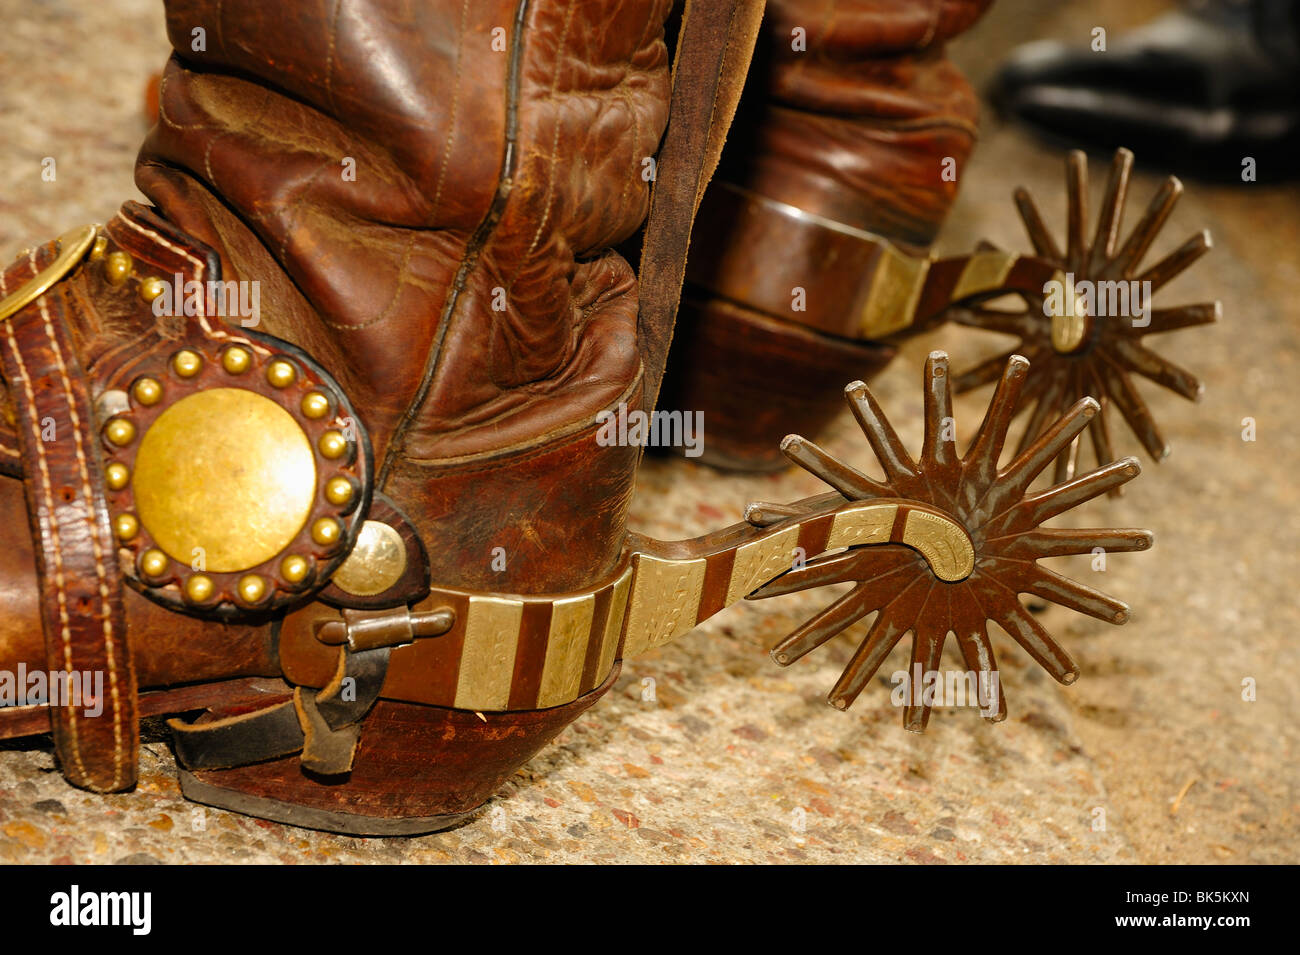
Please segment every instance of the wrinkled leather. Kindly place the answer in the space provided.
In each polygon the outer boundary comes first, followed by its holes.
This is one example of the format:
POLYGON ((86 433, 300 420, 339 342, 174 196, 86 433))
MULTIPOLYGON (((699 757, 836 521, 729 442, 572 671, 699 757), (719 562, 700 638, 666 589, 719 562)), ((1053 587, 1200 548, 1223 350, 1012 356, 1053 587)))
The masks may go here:
POLYGON ((643 367, 636 332, 636 280, 630 265, 609 247, 635 232, 647 212, 643 159, 654 154, 668 116, 668 61, 662 34, 669 0, 562 2, 558 0, 445 0, 413 6, 393 0, 349 4, 303 3, 292 10, 245 0, 215 6, 195 0, 172 0, 166 11, 175 51, 160 88, 160 120, 142 148, 136 182, 170 220, 219 251, 228 278, 261 277, 264 330, 302 346, 339 378, 367 418, 382 486, 406 510, 429 545, 438 579, 532 591, 578 586, 612 565, 621 547, 623 507, 594 506, 589 525, 560 524, 591 499, 580 490, 597 479, 621 503, 632 491, 636 456, 585 442, 582 460, 534 490, 511 468, 548 440, 567 440, 593 424, 596 412, 634 398, 643 367), (448 510, 447 482, 458 484, 464 471, 475 472, 477 493, 494 504, 490 515, 448 510), (520 518, 550 494, 574 499, 519 531, 520 518), (524 37, 519 56, 492 47, 494 29, 524 37), (492 571, 490 553, 498 545, 510 550, 510 576, 492 571), (443 554, 438 542, 455 542, 478 560, 443 554), (206 29, 206 52, 189 50, 195 26, 206 29), (572 540, 569 562, 554 561, 555 543, 572 540), (342 178, 346 158, 356 161, 356 181, 342 178))
POLYGON ((932 242, 956 194, 958 182, 940 178, 941 160, 952 156, 960 170, 974 145, 978 107, 972 89, 944 52, 945 41, 972 26, 993 0, 776 0, 771 0, 764 26, 763 61, 757 60, 718 175, 765 196, 917 248, 932 242), (800 38, 807 49, 793 48, 800 38))
MULTIPOLYGON (((618 560, 638 456, 636 448, 601 448, 590 437, 598 411, 638 397, 643 368, 636 332, 637 286, 633 269, 611 247, 638 230, 648 207, 642 159, 654 155, 667 122, 669 80, 663 28, 671 0, 500 0, 275 4, 168 0, 166 20, 175 51, 163 77, 160 120, 141 149, 136 182, 168 222, 216 251, 225 278, 261 282, 261 330, 302 347, 337 377, 363 415, 392 494, 427 542, 434 577, 448 583, 527 592, 557 591, 588 583, 618 560), (522 39, 513 74, 511 52, 491 48, 495 28, 522 39), (507 571, 492 568, 492 547, 507 547, 507 571), (344 180, 344 159, 355 159, 356 181, 344 180), (206 50, 191 48, 197 27, 204 31, 206 50), (494 290, 504 288, 503 310, 493 309, 494 290)), ((141 687, 279 671, 269 627, 194 621, 165 610, 127 589, 124 597, 141 687)), ((87 271, 51 292, 69 298, 79 355, 93 378, 129 356, 143 333, 167 334, 144 303, 87 271)), ((8 610, 0 621, 0 662, 33 666, 44 659, 33 568, 19 481, 0 480, 0 507, 14 540, 0 557, 0 589, 8 610)))
POLYGON ((167 28, 176 52, 162 79, 159 122, 141 150, 136 182, 171 221, 220 251, 227 278, 261 277, 274 283, 263 297, 264 331, 295 341, 338 375, 368 415, 379 459, 431 362, 436 365, 426 400, 417 408, 400 453, 420 459, 452 457, 505 447, 592 415, 628 388, 641 369, 634 334, 636 277, 610 246, 632 234, 644 219, 649 197, 640 159, 654 154, 666 122, 668 79, 662 28, 668 0, 517 3, 513 0, 275 4, 173 0, 167 4, 167 28), (510 53, 492 50, 493 29, 510 30, 519 6, 526 11, 517 96, 510 97, 510 53), (517 108, 516 167, 508 183, 500 177, 510 107, 517 108), (434 339, 459 268, 470 270, 440 349, 434 339), (498 222, 486 236, 476 234, 501 190, 507 191, 498 222), (206 30, 207 50, 191 50, 194 28, 206 30), (356 181, 343 179, 343 159, 355 159, 356 181), (496 288, 504 289, 504 311, 492 309, 496 288))
MULTIPOLYGON (((821 217, 884 237, 918 253, 934 240, 956 196, 962 168, 974 144, 978 109, 973 90, 945 54, 945 41, 972 26, 992 0, 770 0, 754 65, 716 177, 740 188, 729 195, 753 194, 821 217), (948 158, 957 164, 953 178, 942 175, 948 158)), ((710 425, 703 460, 718 467, 768 471, 789 465, 777 443, 790 432, 814 436, 843 409, 842 380, 867 379, 887 363, 894 352, 871 342, 834 339, 820 329, 800 328, 801 314, 788 307, 760 308, 734 291, 761 286, 778 263, 818 279, 805 290, 830 312, 851 318, 859 307, 863 272, 831 258, 817 241, 801 249, 780 218, 745 220, 727 212, 735 205, 705 200, 696 232, 688 273, 689 287, 670 361, 665 407, 701 410, 710 425), (789 394, 771 402, 773 367, 787 372, 789 394), (816 260, 804 268, 802 253, 816 260)))

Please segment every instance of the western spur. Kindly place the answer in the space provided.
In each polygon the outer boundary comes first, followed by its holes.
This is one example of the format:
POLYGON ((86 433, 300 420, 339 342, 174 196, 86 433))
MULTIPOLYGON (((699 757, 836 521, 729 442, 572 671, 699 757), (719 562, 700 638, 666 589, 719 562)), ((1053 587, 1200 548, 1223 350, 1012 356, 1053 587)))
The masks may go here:
MULTIPOLYGON (((137 298, 148 298, 154 269, 216 270, 139 209, 129 209, 105 229, 76 230, 29 257, 24 281, 3 300, 6 377, 21 387, 19 427, 34 523, 51 546, 40 554, 51 666, 107 671, 104 716, 92 721, 70 708, 49 708, 63 771, 77 785, 104 792, 128 788, 133 780, 138 716, 211 707, 214 719, 172 722, 184 793, 197 801, 299 825, 358 833, 416 833, 450 825, 481 804, 507 776, 611 685, 621 661, 680 637, 730 604, 851 580, 855 587, 773 649, 774 661, 787 666, 871 611, 881 612, 828 700, 847 709, 901 637, 913 632, 913 661, 933 670, 949 630, 971 669, 989 675, 996 667, 984 622, 996 621, 1061 683, 1079 675, 1065 652, 1020 605, 1015 593, 1031 593, 1117 624, 1127 620, 1126 605, 1034 564, 1039 556, 1147 549, 1152 536, 1138 530, 1051 530, 1040 524, 1137 476, 1131 457, 1036 494, 1027 489, 1099 412, 1087 398, 1000 470, 1005 435, 1030 363, 1011 358, 971 448, 960 458, 943 422, 951 416, 947 357, 932 353, 924 373, 926 438, 919 458, 910 457, 864 384, 850 384, 845 396, 887 475, 878 483, 796 435, 786 438, 782 451, 834 488, 825 495, 789 504, 752 503, 743 522, 697 539, 662 543, 630 533, 617 566, 591 587, 557 595, 522 595, 451 588, 430 580, 425 547, 397 506, 376 490, 365 424, 336 381, 297 347, 256 332, 216 326, 202 313, 186 319, 177 335, 138 346, 96 381, 77 380, 71 344, 47 292, 73 273, 112 284, 130 254, 137 298), (274 644, 285 682, 279 694, 255 678, 138 693, 122 606, 123 586, 150 600, 157 620, 180 613, 201 633, 247 627, 274 644), (76 436, 50 451, 38 434, 47 416, 76 436), (182 557, 203 553, 199 571, 182 557)), ((903 716, 908 728, 923 729, 930 707, 909 705, 903 716)))

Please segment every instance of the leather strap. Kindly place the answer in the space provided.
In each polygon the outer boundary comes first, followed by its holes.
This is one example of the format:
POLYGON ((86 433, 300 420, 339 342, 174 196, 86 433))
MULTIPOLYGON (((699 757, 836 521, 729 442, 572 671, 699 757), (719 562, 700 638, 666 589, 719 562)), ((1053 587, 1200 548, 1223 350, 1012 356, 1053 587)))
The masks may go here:
POLYGON ((673 90, 667 127, 657 163, 640 263, 638 332, 645 369, 644 408, 654 409, 665 368, 683 283, 692 224, 706 186, 715 169, 744 84, 766 0, 686 0, 673 68, 673 90))
MULTIPOLYGON (((36 556, 48 666, 51 674, 81 675, 82 700, 51 699, 50 715, 55 745, 66 777, 74 784, 101 793, 132 787, 136 778, 137 715, 135 678, 127 642, 116 549, 109 522, 96 421, 85 374, 78 360, 65 319, 65 296, 47 287, 0 323, 0 363, 15 408, 18 440, 25 464, 24 487, 36 556), (85 715, 95 708, 86 700, 87 674, 103 673, 103 710, 96 718, 85 715)), ((69 268, 71 233, 54 246, 29 253, 30 281, 69 268)), ((0 274, 0 298, 10 294, 0 274)))
POLYGON ((303 768, 325 776, 350 772, 362 722, 378 698, 388 669, 390 647, 382 647, 355 653, 342 649, 334 679, 320 691, 297 687, 292 699, 269 707, 208 722, 190 724, 177 719, 168 720, 180 765, 190 770, 230 768, 301 753, 303 768))

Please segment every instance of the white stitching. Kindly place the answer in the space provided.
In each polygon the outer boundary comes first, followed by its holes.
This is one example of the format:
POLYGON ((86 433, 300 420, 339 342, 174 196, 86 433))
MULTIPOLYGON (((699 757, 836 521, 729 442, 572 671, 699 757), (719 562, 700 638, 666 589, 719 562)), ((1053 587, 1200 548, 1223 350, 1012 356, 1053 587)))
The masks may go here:
MULTIPOLYGON (((71 421, 74 444, 82 485, 82 493, 89 516, 92 544, 101 603, 102 632, 106 650, 114 719, 114 788, 118 788, 123 780, 123 754, 125 747, 117 667, 117 650, 110 609, 111 597, 108 586, 99 523, 93 504, 94 499, 81 431, 81 420, 76 408, 66 364, 52 325, 46 297, 42 296, 38 301, 45 331, 56 361, 71 421)), ((31 267, 36 268, 36 258, 34 250, 30 257, 31 267)))
MULTIPOLYGON (((140 225, 124 215, 119 215, 118 219, 129 227, 151 239, 191 263, 195 271, 195 281, 202 282, 205 267, 202 261, 188 253, 185 249, 170 242, 159 234, 140 225)), ((242 336, 231 335, 225 328, 213 328, 209 323, 204 309, 205 303, 200 296, 198 319, 201 327, 209 337, 227 339, 247 346, 264 357, 271 354, 270 350, 242 336)))

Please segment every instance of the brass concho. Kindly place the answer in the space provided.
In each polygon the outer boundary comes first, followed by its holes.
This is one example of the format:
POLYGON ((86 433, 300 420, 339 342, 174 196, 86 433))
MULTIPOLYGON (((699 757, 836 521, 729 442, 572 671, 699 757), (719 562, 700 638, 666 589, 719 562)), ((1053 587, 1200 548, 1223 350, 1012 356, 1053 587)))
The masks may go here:
POLYGON ((304 431, 287 411, 265 396, 239 388, 215 388, 186 396, 161 414, 141 439, 132 480, 138 518, 165 554, 188 565, 201 553, 208 572, 246 571, 281 553, 304 527, 316 496, 317 475, 312 448, 304 431))
POLYGON ((399 533, 391 526, 380 521, 366 520, 354 547, 332 578, 334 585, 348 594, 356 596, 374 596, 384 593, 401 578, 407 567, 406 546, 399 533))
POLYGON ((370 445, 350 405, 333 380, 303 353, 269 336, 221 337, 215 335, 153 354, 105 392, 118 397, 100 402, 101 424, 112 523, 127 580, 153 600, 179 609, 222 617, 286 606, 323 587, 339 568, 357 540, 370 498, 370 445))

